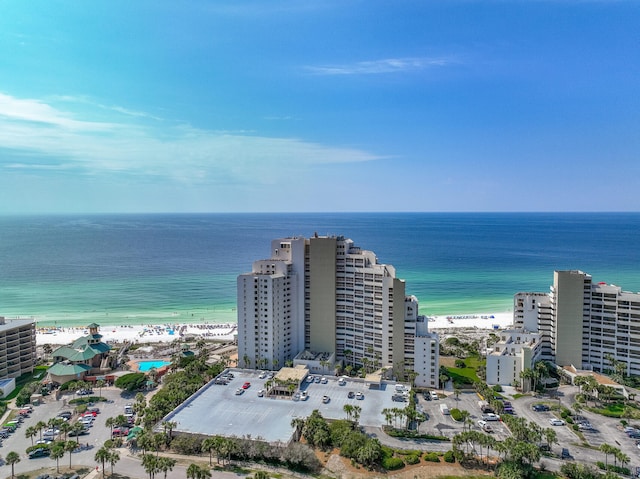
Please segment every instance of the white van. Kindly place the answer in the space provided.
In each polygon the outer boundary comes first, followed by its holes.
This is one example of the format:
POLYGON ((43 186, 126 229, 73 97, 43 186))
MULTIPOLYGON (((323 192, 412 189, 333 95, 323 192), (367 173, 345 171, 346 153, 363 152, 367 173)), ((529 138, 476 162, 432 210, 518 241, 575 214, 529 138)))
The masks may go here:
POLYGON ((446 404, 442 403, 441 405, 440 403, 440 409, 442 414, 445 415, 449 415, 450 413, 448 406, 446 404))
POLYGON ((430 393, 431 399, 434 400, 438 400, 439 398, 438 394, 435 390, 431 390, 430 393))

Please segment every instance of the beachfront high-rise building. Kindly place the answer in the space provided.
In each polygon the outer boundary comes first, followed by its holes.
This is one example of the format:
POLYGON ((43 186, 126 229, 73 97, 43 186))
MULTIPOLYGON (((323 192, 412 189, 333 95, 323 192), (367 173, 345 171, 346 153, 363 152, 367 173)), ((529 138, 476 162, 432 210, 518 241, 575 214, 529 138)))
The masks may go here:
POLYGON ((252 272, 238 276, 238 340, 240 364, 249 367, 275 368, 286 364, 302 351, 330 353, 339 361, 369 369, 390 368, 396 376, 407 370, 417 370, 416 384, 436 387, 438 379, 438 336, 428 332, 426 320, 418 314, 418 302, 415 297, 405 295, 405 281, 396 278, 394 266, 379 263, 374 253, 360 248, 343 236, 315 236, 311 238, 287 238, 271 241, 271 258, 254 262, 252 272))
POLYGON ((514 299, 514 322, 517 327, 530 328, 541 335, 542 348, 540 359, 548 359, 560 366, 573 366, 578 369, 593 370, 597 372, 606 372, 612 370, 612 361, 623 365, 627 375, 640 375, 640 293, 625 292, 620 287, 602 282, 594 284, 591 275, 578 270, 554 271, 554 281, 549 293, 517 293, 514 299))
POLYGON ((23 374, 32 372, 37 362, 36 351, 36 342, 35 321, 32 319, 6 319, 0 316, 0 379, 11 378, 17 378, 23 374))

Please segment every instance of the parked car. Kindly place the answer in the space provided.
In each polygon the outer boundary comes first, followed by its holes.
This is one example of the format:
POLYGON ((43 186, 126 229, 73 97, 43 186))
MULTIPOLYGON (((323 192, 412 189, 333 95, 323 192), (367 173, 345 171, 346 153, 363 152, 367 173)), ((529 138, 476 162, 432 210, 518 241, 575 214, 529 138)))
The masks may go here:
POLYGON ((349 399, 351 399, 355 398, 355 393, 353 391, 349 391, 347 395, 349 399))
POLYGON ((235 392, 235 395, 242 395, 244 393, 245 389, 241 388, 237 388, 235 392))
POLYGON ((330 397, 326 395, 325 394, 322 398, 322 402, 325 403, 325 404, 330 402, 330 397))
POLYGON ((486 420, 478 420, 477 423, 480 428, 485 432, 493 432, 493 428, 490 426, 486 420))
POLYGON ((69 419, 72 417, 73 413, 69 411, 63 411, 58 414, 57 417, 69 419))
POLYGON ((129 429, 125 427, 119 426, 121 427, 115 427, 112 432, 112 436, 116 437, 127 436, 129 432, 129 429))
POLYGON ((259 398, 260 397, 263 397, 265 393, 265 390, 264 389, 260 389, 257 394, 259 398))
POLYGON ((265 379, 267 375, 268 374, 264 371, 263 371, 259 374, 258 378, 261 379, 265 379))
POLYGON ((534 404, 532 407, 533 411, 540 412, 549 411, 550 408, 546 405, 542 404, 534 404))
POLYGON ((356 399, 360 400, 364 399, 364 394, 362 392, 358 391, 356 394, 356 399))
POLYGON ((247 389, 251 386, 250 382, 245 382, 242 386, 243 389, 247 389))
POLYGON ((305 391, 301 391, 300 396, 301 400, 306 401, 308 398, 309 397, 307 392, 305 391))
POLYGON ((500 420, 500 416, 496 414, 492 413, 482 414, 482 419, 486 421, 498 421, 500 420))
POLYGON ((327 384, 328 383, 328 379, 327 378, 323 376, 322 378, 321 376, 321 381, 319 381, 323 384, 327 384))
POLYGON ((564 420, 556 418, 551 418, 549 421, 550 424, 554 426, 563 426, 566 424, 564 420))
POLYGON ((562 448, 561 454, 561 458, 564 459, 568 459, 572 458, 572 457, 568 449, 569 448, 562 448))
POLYGON ((28 458, 31 459, 41 457, 45 457, 50 455, 50 450, 47 448, 40 448, 33 450, 28 453, 28 458))
POLYGON ((551 448, 549 444, 545 443, 539 443, 538 446, 539 450, 545 452, 550 452, 551 450, 551 448))
POLYGON ((72 430, 68 432, 68 435, 71 437, 79 436, 84 435, 89 433, 89 431, 85 428, 77 430, 72 430))
POLYGON ((306 379, 307 382, 310 383, 314 382, 314 378, 315 379, 313 375, 308 375, 306 379))

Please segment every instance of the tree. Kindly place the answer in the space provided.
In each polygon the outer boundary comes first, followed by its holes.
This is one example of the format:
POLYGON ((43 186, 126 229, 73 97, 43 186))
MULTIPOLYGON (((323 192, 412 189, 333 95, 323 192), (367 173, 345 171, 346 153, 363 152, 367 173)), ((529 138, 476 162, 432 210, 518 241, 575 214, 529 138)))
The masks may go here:
POLYGON ((50 449, 50 458, 56 460, 56 470, 59 474, 59 459, 64 456, 65 450, 65 444, 62 442, 55 442, 50 449))
POLYGON ((78 444, 77 442, 73 441, 68 441, 64 442, 64 452, 68 452, 69 454, 69 468, 71 469, 72 465, 71 463, 72 459, 72 455, 73 451, 77 448, 78 444))
POLYGON ((72 429, 72 424, 66 421, 64 421, 59 423, 58 427, 60 431, 64 434, 64 441, 66 441, 68 432, 72 429))
MULTIPOLYGON (((97 451, 94 457, 94 460, 102 465, 102 473, 103 479, 105 476, 105 462, 109 460, 110 452, 109 448, 105 446, 103 446, 97 451)), ((144 465, 144 461, 143 459, 143 463, 144 465)))
POLYGON ((294 434, 295 441, 299 441, 305 424, 305 420, 302 418, 294 418, 291 422, 291 427, 294 428, 295 433, 294 434))
POLYGON ((97 386, 99 390, 99 394, 101 398, 102 396, 101 391, 104 386, 105 386, 106 382, 103 380, 97 380, 96 383, 96 388, 97 386))
POLYGON ((264 471, 256 471, 253 476, 253 479, 269 479, 270 477, 268 473, 264 471))
POLYGON ((77 435, 76 436, 76 444, 79 444, 79 436, 82 431, 84 431, 85 427, 81 422, 76 422, 72 424, 70 433, 71 432, 72 432, 77 435))
POLYGON ((172 471, 177 462, 175 459, 168 457, 158 457, 158 472, 164 472, 164 479, 166 479, 168 472, 172 471))
POLYGON ((115 450, 110 450, 109 452, 108 461, 111 467, 111 473, 113 476, 113 469, 115 464, 120 460, 120 456, 118 452, 115 450))
POLYGON ((605 444, 601 444, 599 450, 605 454, 605 470, 608 465, 608 456, 615 453, 616 448, 608 444, 604 443, 605 444))
POLYGON ((38 431, 36 427, 34 426, 29 426, 25 431, 25 437, 31 439, 32 445, 33 447, 34 443, 33 437, 34 438, 37 434, 38 436, 38 431))
POLYGON ((14 474, 14 465, 21 461, 19 454, 13 451, 12 451, 7 454, 7 455, 5 459, 6 463, 10 465, 11 467, 11 475, 12 479, 15 477, 14 474))
POLYGON ((110 428, 110 437, 114 436, 113 435, 113 427, 117 425, 116 422, 116 418, 112 417, 110 417, 105 420, 105 425, 110 428))
POLYGON ((42 439, 42 430, 47 427, 47 424, 43 421, 38 421, 34 427, 39 431, 40 439, 41 441, 42 439))
POLYGON ((142 460, 142 464, 145 470, 149 475, 150 479, 153 479, 156 473, 159 472, 159 464, 158 457, 151 454, 144 455, 142 460))
POLYGON ((211 478, 211 473, 208 469, 192 463, 188 467, 186 473, 187 479, 207 479, 211 478))

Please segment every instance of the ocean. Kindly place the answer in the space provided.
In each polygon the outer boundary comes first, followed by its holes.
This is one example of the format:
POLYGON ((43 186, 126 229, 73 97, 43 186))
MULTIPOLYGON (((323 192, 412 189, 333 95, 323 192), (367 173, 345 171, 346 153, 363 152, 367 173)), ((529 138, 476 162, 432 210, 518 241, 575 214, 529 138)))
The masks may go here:
POLYGON ((433 315, 505 312, 511 310, 513 294, 522 291, 549 291, 555 269, 579 269, 591 274, 594 280, 616 284, 629 291, 640 291, 640 213, 520 213, 353 213, 317 214, 157 214, 46 216, 0 216, 0 317, 35 317, 39 325, 82 326, 94 322, 102 325, 200 322, 227 323, 236 321, 236 276, 249 271, 254 260, 268 258, 271 239, 288 236, 345 235, 362 248, 376 252, 379 262, 394 265, 398 277, 406 280, 406 291, 420 299, 420 314, 433 315))

